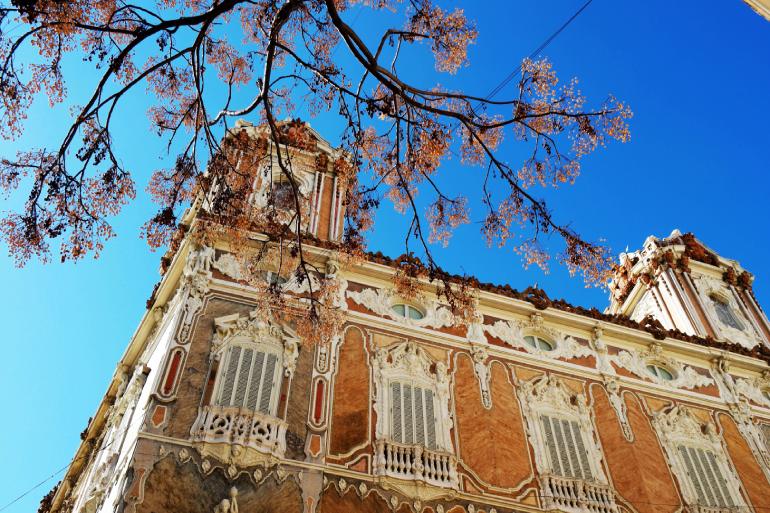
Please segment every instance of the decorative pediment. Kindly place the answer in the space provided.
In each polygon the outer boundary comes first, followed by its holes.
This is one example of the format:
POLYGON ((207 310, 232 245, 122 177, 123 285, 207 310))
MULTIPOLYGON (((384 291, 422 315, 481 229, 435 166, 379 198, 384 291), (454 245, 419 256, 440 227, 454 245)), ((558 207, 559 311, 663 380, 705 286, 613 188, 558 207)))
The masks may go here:
POLYGON ((440 328, 454 325, 455 317, 449 308, 434 299, 427 302, 424 306, 424 316, 420 319, 416 319, 400 316, 391 309, 397 298, 390 290, 367 288, 360 291, 347 291, 347 297, 377 314, 381 316, 401 322, 410 326, 440 328))
POLYGON ((699 419, 686 407, 678 405, 667 411, 663 410, 653 415, 653 424, 663 438, 667 441, 674 444, 686 443, 701 446, 706 449, 720 451, 721 443, 714 424, 710 422, 705 423, 699 419))
POLYGON ((559 412, 572 412, 577 415, 587 414, 585 395, 577 394, 553 374, 549 374, 521 384, 520 388, 524 405, 527 409, 546 410, 551 410, 559 412))
POLYGON ((595 352, 589 347, 582 345, 572 337, 552 328, 544 326, 541 314, 535 313, 530 318, 528 323, 516 320, 498 320, 493 325, 486 324, 482 327, 487 333, 501 340, 505 343, 515 348, 522 349, 531 354, 535 354, 557 359, 569 359, 588 356, 596 356, 595 352), (553 349, 549 351, 530 346, 525 341, 524 337, 529 335, 542 336, 547 339, 549 343, 553 345, 553 349))
POLYGON ((212 346, 212 357, 217 358, 231 341, 245 338, 266 348, 271 348, 278 354, 282 355, 281 359, 283 363, 285 376, 291 376, 294 372, 299 352, 299 339, 286 328, 271 320, 263 320, 254 309, 248 316, 237 314, 220 317, 214 320, 215 328, 215 333, 212 346))
POLYGON ((623 350, 616 355, 612 355, 608 357, 611 362, 630 371, 639 377, 648 379, 658 384, 676 388, 692 389, 696 387, 707 386, 715 384, 713 379, 699 373, 693 368, 682 363, 678 360, 667 356, 662 353, 662 348, 659 344, 653 343, 645 351, 623 350), (648 372, 648 365, 661 365, 671 371, 672 379, 667 380, 648 372))

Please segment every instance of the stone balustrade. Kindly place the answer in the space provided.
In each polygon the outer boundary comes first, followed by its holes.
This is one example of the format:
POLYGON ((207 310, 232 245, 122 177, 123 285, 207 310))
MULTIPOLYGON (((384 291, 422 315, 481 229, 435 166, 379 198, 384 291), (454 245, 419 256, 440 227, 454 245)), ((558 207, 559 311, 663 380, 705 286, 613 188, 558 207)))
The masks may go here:
POLYGON ((456 469, 456 459, 452 454, 428 449, 420 445, 414 445, 400 444, 384 440, 378 440, 376 444, 375 471, 376 475, 385 475, 402 479, 422 481, 440 487, 456 487, 458 479, 456 469))
POLYGON ((207 405, 200 409, 193 431, 193 440, 199 442, 235 444, 255 449, 261 452, 271 454, 278 457, 282 457, 286 448, 286 421, 255 411, 234 407, 207 405))
POLYGON ((556 509, 597 513, 618 513, 620 509, 616 506, 613 489, 607 485, 585 481, 580 479, 575 479, 546 475, 541 477, 541 489, 546 509, 556 509))

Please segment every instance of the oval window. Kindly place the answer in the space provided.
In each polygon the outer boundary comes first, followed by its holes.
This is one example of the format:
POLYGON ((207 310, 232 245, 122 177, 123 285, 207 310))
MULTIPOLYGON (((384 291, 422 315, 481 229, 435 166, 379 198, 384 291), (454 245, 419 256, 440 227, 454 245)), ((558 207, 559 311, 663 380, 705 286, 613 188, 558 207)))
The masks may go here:
POLYGON ((672 372, 663 367, 659 365, 654 364, 650 364, 646 366, 647 371, 652 375, 663 381, 670 381, 674 379, 672 372))
POLYGON ((537 336, 528 335, 530 336, 524 336, 524 340, 527 345, 533 348, 543 351, 552 351, 554 348, 553 344, 537 336))
POLYGON ((419 320, 423 318, 424 314, 418 309, 408 304, 400 303, 398 304, 394 304, 391 308, 394 313, 402 317, 414 320, 419 320))

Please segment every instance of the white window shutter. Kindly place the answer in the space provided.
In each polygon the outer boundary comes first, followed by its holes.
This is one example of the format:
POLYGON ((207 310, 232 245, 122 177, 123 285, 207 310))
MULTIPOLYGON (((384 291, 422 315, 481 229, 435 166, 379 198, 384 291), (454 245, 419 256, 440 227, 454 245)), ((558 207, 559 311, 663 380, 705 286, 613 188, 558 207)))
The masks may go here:
POLYGON ((270 411, 271 405, 271 401, 274 389, 278 387, 275 378, 277 357, 273 354, 268 354, 267 356, 265 368, 262 378, 261 392, 260 395, 259 411, 266 414, 274 414, 270 411))
POLYGON ((422 445, 426 445, 425 440, 425 424, 426 426, 425 418, 424 395, 427 391, 419 387, 414 387, 414 399, 415 409, 414 413, 415 423, 415 436, 414 443, 422 445))
POLYGON ((265 353, 261 351, 256 351, 249 384, 246 407, 251 410, 257 410, 261 384, 261 378, 264 371, 265 357, 265 353))
POLYGON ((241 352, 241 348, 237 346, 233 346, 229 351, 225 370, 224 379, 219 399, 219 404, 225 406, 230 406, 232 403, 232 397, 240 359, 241 352))
POLYGON ((232 404, 234 406, 241 407, 245 407, 245 403, 249 377, 253 360, 253 350, 248 348, 243 350, 236 383, 235 395, 232 404))
POLYGON ((394 441, 400 443, 404 443, 402 424, 402 408, 401 387, 400 383, 393 382, 391 385, 391 406, 392 414, 391 412, 392 424, 392 436, 394 441))
POLYGON ((541 418, 545 439, 545 445, 547 446, 551 461, 552 472, 557 475, 564 475, 556 441, 554 434, 551 417, 543 415, 541 418))
POLYGON ((576 445, 576 449, 580 462, 580 467, 582 471, 582 478, 590 481, 593 477, 589 461, 589 457, 578 422, 576 421, 571 421, 572 434, 576 445))
POLYGON ((404 435, 404 443, 410 444, 414 443, 414 409, 411 385, 405 384, 402 385, 403 399, 404 435))
POLYGON ((427 446, 431 449, 436 449, 437 445, 436 438, 436 425, 437 421, 435 413, 433 392, 427 389, 425 392, 426 409, 427 429, 427 446))

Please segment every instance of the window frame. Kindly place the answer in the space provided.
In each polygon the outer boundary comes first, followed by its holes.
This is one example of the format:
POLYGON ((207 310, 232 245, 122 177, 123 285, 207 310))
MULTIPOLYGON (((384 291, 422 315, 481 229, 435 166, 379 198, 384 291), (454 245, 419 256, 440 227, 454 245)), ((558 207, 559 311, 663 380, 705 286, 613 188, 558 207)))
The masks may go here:
POLYGON ((645 362, 645 369, 647 373, 659 381, 667 383, 675 381, 678 373, 666 365, 654 360, 645 362), (661 371, 667 374, 668 378, 661 375, 661 371))
POLYGON ((746 325, 738 316, 729 299, 720 294, 713 293, 709 295, 709 299, 712 303, 712 307, 720 324, 728 328, 740 331, 742 332, 746 330, 746 325))
POLYGON ((412 321, 419 321, 425 318, 425 313, 422 309, 417 307, 412 304, 405 302, 396 302, 391 304, 390 309, 394 314, 402 318, 408 319, 412 321), (405 313, 401 313, 396 310, 397 307, 403 307, 405 313), (420 316, 414 317, 410 315, 410 312, 415 312, 420 316))
POLYGON ((548 338, 544 337, 537 333, 526 333, 522 338, 526 346, 530 349, 546 353, 556 350, 557 344, 548 338), (532 339, 534 343, 531 343, 526 339, 532 339), (547 348, 541 347, 546 346, 547 348))
POLYGON ((220 363, 215 382, 211 402, 215 406, 225 408, 237 408, 272 416, 277 418, 278 399, 280 395, 281 381, 282 355, 276 348, 266 344, 262 344, 244 336, 239 336, 228 342, 228 344, 220 350, 220 363), (233 398, 237 393, 240 385, 241 369, 246 349, 253 351, 250 361, 249 375, 246 380, 243 401, 243 405, 234 404, 233 398), (259 377, 262 382, 258 386, 258 402, 253 409, 247 406, 246 401, 251 399, 253 373, 258 353, 263 354, 262 368, 259 377), (231 362, 235 349, 239 349, 238 356, 239 360, 232 386, 231 399, 224 403, 222 398, 231 362), (267 411, 263 411, 261 407, 264 390, 265 371, 271 355, 274 359, 267 411))

